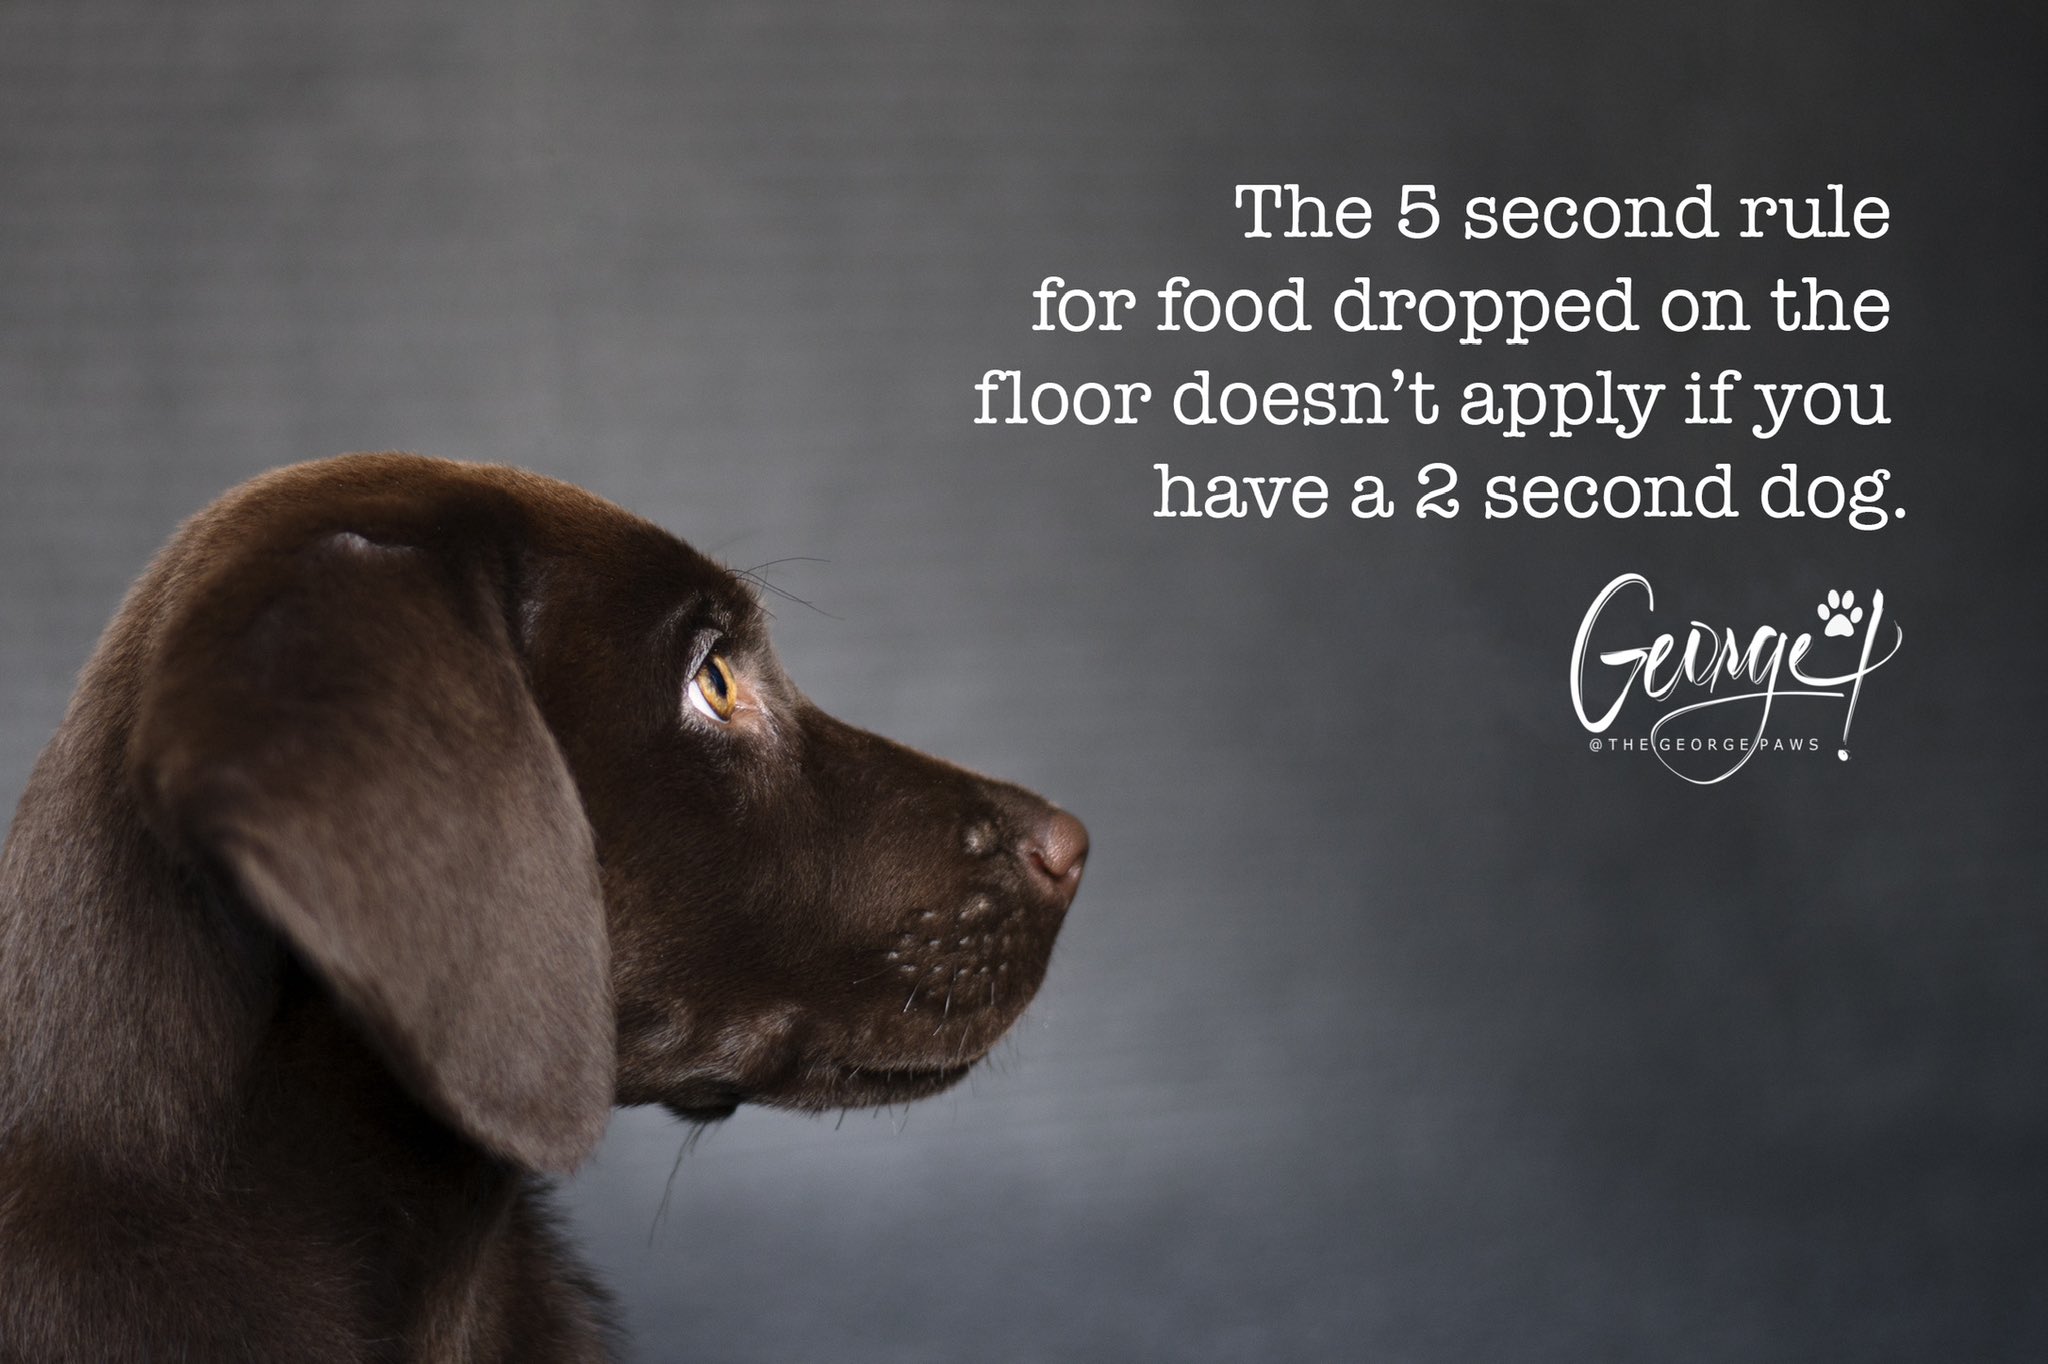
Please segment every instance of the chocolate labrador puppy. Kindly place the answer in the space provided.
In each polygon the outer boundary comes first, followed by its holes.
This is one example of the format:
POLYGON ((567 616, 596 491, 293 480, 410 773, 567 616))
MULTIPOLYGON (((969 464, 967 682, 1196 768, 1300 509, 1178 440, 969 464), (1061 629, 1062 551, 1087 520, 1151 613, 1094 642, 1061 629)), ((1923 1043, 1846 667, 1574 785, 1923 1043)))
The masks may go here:
POLYGON ((298 466, 244 484, 185 525, 133 589, 84 671, 66 719, 34 770, 0 862, 0 1359, 12 1361, 583 1361, 608 1357, 602 1295, 562 1248, 539 1198, 538 1175, 571 1169, 596 1146, 613 1104, 661 1104, 687 1119, 717 1118, 750 1101, 808 1110, 902 1102, 944 1090, 988 1052, 1034 994, 1080 877, 1088 839, 1079 822, 1041 800, 842 724, 810 705, 779 667, 747 583, 652 525, 576 488, 520 471, 383 453, 298 466))

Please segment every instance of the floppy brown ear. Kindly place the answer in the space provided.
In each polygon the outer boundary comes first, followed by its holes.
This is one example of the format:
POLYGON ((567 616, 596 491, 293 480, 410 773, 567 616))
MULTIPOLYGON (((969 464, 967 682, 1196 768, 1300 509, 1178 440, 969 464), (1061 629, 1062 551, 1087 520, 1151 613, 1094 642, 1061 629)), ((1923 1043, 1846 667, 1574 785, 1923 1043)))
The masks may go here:
POLYGON ((569 1169, 594 1147, 607 1120, 613 1096, 614 1030, 604 919, 590 830, 565 763, 528 690, 506 616, 506 595, 486 571, 417 547, 381 545, 341 532, 292 550, 255 553, 201 576, 159 632, 130 740, 130 765, 152 819, 225 874, 335 992, 421 1101, 484 1146, 534 1169, 569 1169))

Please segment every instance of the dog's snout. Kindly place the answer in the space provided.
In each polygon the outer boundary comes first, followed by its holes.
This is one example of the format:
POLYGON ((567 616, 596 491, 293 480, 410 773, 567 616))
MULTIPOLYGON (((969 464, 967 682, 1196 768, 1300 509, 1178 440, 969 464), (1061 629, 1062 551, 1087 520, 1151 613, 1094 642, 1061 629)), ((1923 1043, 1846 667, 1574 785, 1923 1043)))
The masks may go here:
POLYGON ((1025 837, 1022 850, 1026 866, 1058 890, 1070 895, 1077 886, 1089 846, 1088 832, 1082 822, 1064 811, 1052 810, 1048 817, 1025 837))

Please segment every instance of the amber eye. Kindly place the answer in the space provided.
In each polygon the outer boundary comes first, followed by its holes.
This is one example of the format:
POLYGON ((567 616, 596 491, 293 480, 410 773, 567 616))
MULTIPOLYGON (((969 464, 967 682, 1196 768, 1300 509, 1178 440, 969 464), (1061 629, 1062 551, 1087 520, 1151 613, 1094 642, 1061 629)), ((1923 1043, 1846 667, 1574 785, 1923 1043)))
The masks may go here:
POLYGON ((690 683, 688 694, 691 704, 707 717, 722 724, 730 721, 736 709, 736 686, 731 669, 722 655, 711 654, 690 683))

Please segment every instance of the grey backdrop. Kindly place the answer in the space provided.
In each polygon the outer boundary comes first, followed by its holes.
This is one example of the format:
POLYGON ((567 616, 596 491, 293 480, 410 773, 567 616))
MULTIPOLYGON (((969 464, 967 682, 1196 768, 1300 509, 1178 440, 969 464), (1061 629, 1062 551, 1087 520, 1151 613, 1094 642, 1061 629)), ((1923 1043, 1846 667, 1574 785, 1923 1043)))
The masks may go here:
POLYGON ((10 806, 117 594, 181 516, 259 468, 344 450, 393 447, 523 464, 586 484, 746 567, 818 606, 776 605, 783 656, 818 700, 850 719, 1043 790, 1089 819, 1097 848, 1041 1002, 971 1085, 912 1109, 824 1122, 746 1111, 677 1160, 686 1133, 658 1113, 625 1113, 563 1203, 621 1300, 639 1360, 2021 1360, 2048 1357, 2039 644, 2041 33, 2020 6, 1363 4, 673 5, 8 2, 0 10, 0 797, 10 806), (1043 378, 1269 378, 1376 377, 1392 366, 1575 379, 1601 364, 1664 380, 1727 363, 1762 377, 1888 382, 1894 424, 1751 444, 1666 424, 1638 443, 1515 441, 1458 428, 975 427, 971 383, 989 366, 1043 378), (1807 627, 1825 589, 1883 587, 1907 645, 1864 691, 1850 762, 1785 757, 1694 789, 1642 758, 1589 753, 1563 687, 1572 629, 1599 585, 1631 568, 1658 583, 1660 621, 1807 627), (1417 287, 1572 283, 1739 284, 1810 274, 1890 293, 1896 321, 1878 337, 1549 339, 1516 356, 1422 337, 1035 336, 1027 293, 1044 274, 1147 291, 1172 272, 1229 288, 1376 275, 1417 287), (1895 226, 1880 243, 1399 243, 1386 210, 1405 181, 1466 194, 1812 194, 1831 181, 1890 201, 1895 226), (1786 458, 1847 476, 1886 465, 1909 518, 1875 535, 1807 523, 1481 522, 1476 481, 1489 472, 1700 471, 1726 457, 1753 482, 1786 458), (1383 474, 1404 503, 1394 521, 1224 524, 1151 518, 1157 460, 1191 472, 1383 474), (1243 241, 1229 188, 1248 179, 1373 197, 1382 225, 1366 243, 1243 241), (1417 467, 1439 457, 1465 471, 1463 517, 1422 526, 1407 514, 1417 467))

